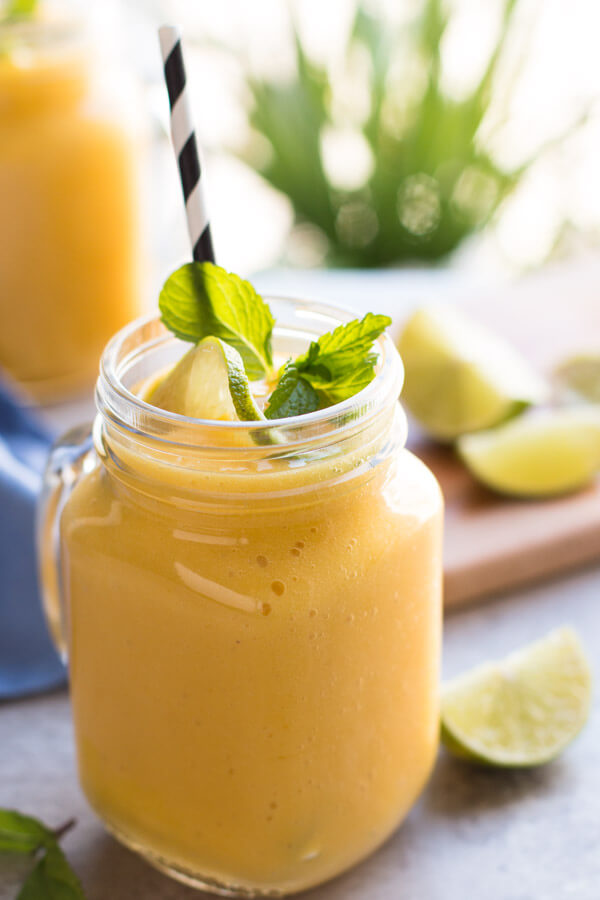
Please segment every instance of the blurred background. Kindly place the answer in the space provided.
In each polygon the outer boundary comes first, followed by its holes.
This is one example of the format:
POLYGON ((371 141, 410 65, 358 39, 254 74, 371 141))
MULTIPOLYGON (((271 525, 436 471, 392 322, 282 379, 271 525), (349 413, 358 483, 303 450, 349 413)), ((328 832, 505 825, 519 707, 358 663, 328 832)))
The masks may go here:
MULTIPOLYGON (((144 17, 149 26, 163 20, 177 20, 184 27, 198 128, 207 159, 207 185, 218 257, 235 270, 254 271, 282 263, 294 266, 384 267, 403 265, 450 265, 503 273, 535 267, 547 260, 584 252, 595 245, 600 233, 600 174, 596 156, 600 140, 600 76, 595 39, 600 21, 600 9, 589 0, 575 0, 567 7, 559 0, 425 0, 296 2, 224 0, 219 5, 129 0, 129 19, 144 17)), ((169 254, 186 255, 185 234, 177 206, 171 212, 174 233, 169 254)), ((152 33, 147 34, 147 77, 159 77, 152 33)), ((163 86, 155 84, 153 109, 164 123, 167 115, 163 86)), ((165 176, 167 196, 176 197, 175 170, 165 176)))
POLYGON ((0 339, 0 364, 38 396, 53 396, 71 388, 84 371, 90 384, 105 340, 141 309, 154 308, 162 280, 190 255, 181 192, 169 137, 169 113, 155 28, 164 21, 182 25, 191 96, 206 169, 205 185, 218 261, 245 275, 273 269, 433 269, 494 280, 535 268, 549 261, 593 255, 600 240, 600 102, 600 78, 595 39, 600 23, 600 9, 590 0, 571 0, 568 10, 560 0, 313 0, 222 0, 217 6, 176 0, 112 0, 88 5, 81 0, 0 0, 0 189, 4 200, 0 217, 0 309, 6 324, 0 339), (19 337, 26 321, 32 347, 24 349, 19 337), (28 265, 35 246, 39 267, 28 265))

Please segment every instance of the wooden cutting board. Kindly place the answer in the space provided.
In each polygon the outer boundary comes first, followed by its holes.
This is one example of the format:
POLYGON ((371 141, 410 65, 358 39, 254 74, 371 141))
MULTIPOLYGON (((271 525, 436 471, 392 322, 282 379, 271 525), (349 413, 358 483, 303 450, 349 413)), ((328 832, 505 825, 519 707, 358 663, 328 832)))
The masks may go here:
MULTIPOLYGON (((600 480, 593 486, 579 493, 557 499, 533 502, 500 498, 477 484, 449 450, 435 445, 417 433, 410 443, 411 448, 431 467, 440 481, 446 502, 445 548, 444 553, 446 607, 455 607, 595 560, 600 561, 600 480)), ((530 276, 513 285, 460 298, 459 305, 509 339, 541 370, 549 371, 562 359, 584 350, 600 351, 600 262, 594 261, 578 267, 549 269, 542 275, 530 276)))

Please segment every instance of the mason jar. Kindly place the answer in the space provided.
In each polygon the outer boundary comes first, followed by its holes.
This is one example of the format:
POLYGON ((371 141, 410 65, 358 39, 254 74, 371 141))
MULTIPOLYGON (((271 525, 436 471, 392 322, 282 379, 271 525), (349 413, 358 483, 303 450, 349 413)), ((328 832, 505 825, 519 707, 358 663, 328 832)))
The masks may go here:
POLYGON ((140 314, 140 226, 138 181, 144 136, 133 77, 122 69, 109 41, 99 36, 83 5, 40 4, 40 13, 32 19, 0 21, 0 317, 0 365, 37 397, 45 400, 94 382, 102 349, 113 333, 140 314))
MULTIPOLYGON (((138 396, 142 384, 181 356, 182 344, 154 317, 124 328, 107 347, 101 365, 94 432, 72 435, 56 448, 49 464, 41 518, 42 558, 48 617, 63 653, 68 657, 80 782, 91 805, 113 835, 175 878, 207 890, 239 896, 277 896, 314 886, 353 865, 385 840, 409 811, 429 775, 438 746, 438 689, 441 613, 441 494, 432 473, 404 447, 407 421, 398 403, 403 367, 388 336, 378 340, 379 361, 374 382, 348 401, 304 416, 250 424, 195 420, 152 407, 138 396)), ((300 352, 309 340, 352 317, 338 309, 313 303, 268 299, 276 318, 275 351, 300 352)))

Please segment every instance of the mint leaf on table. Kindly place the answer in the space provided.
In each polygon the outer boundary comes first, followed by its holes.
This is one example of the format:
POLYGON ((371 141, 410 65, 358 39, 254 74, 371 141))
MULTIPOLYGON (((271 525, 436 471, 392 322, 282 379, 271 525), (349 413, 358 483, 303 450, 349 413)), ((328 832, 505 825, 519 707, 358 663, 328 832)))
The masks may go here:
POLYGON ((36 864, 27 878, 15 900, 86 900, 79 880, 70 867, 63 853, 58 844, 54 843, 47 848, 46 852, 36 864))
POLYGON ((0 809, 0 852, 25 853, 32 853, 49 842, 54 841, 53 832, 37 820, 13 810, 0 809))
POLYGON ((294 361, 287 363, 280 380, 269 401, 265 414, 267 418, 285 417, 302 414, 340 402, 354 395, 369 384, 374 377, 377 355, 372 349, 374 342, 391 322, 390 317, 368 313, 364 317, 341 325, 312 342, 308 350, 294 361))
POLYGON ((0 809, 0 852, 38 856, 35 864, 25 881, 15 900, 86 900, 79 880, 70 867, 58 843, 58 838, 75 823, 70 821, 57 831, 53 831, 38 820, 13 810, 0 809))
POLYGON ((250 283, 214 264, 194 262, 183 265, 168 277, 160 293, 159 306, 163 323, 180 339, 195 343, 209 336, 217 337, 234 347, 241 354, 248 377, 255 380, 269 374, 273 365, 271 344, 274 319, 268 306, 250 283))
POLYGON ((264 412, 267 419, 284 418, 303 414, 317 410, 320 406, 319 396, 307 380, 303 378, 293 362, 287 361, 277 386, 270 398, 264 412))

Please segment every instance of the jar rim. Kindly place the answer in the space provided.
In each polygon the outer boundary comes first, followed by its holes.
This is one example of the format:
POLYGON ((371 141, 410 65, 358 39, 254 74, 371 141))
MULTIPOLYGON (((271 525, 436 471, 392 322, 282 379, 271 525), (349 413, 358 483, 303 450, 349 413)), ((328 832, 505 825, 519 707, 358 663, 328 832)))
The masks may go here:
MULTIPOLYGON (((231 448, 231 438, 219 441, 219 435, 251 435, 264 452, 266 441, 261 438, 276 430, 284 439, 287 449, 315 438, 336 438, 350 426, 364 425, 372 420, 377 413, 394 405, 399 397, 403 379, 403 366, 394 344, 386 332, 375 342, 378 358, 375 377, 367 386, 353 396, 334 405, 307 414, 252 422, 209 420, 188 417, 155 407, 143 399, 124 383, 123 377, 142 354, 169 342, 181 343, 162 323, 155 312, 134 321, 119 331, 106 346, 100 362, 100 372, 96 389, 96 402, 99 413, 119 427, 145 437, 198 450, 206 447, 249 450, 248 446, 231 448)), ((310 319, 324 324, 320 331, 309 332, 314 337, 357 317, 357 312, 343 306, 271 295, 265 298, 270 303, 292 308, 302 327, 308 330, 310 319)), ((301 333, 301 328, 287 325, 286 330, 301 333)), ((276 322, 275 335, 281 330, 276 322)))

